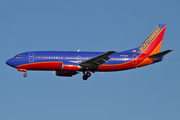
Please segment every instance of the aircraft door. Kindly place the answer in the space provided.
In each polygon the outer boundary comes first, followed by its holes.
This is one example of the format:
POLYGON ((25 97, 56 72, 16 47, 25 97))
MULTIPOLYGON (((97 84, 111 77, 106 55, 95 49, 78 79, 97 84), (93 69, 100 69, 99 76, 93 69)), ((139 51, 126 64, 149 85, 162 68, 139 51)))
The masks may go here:
POLYGON ((77 61, 80 62, 81 62, 81 56, 77 56, 77 61))
POLYGON ((132 56, 133 61, 132 62, 133 65, 136 65, 137 63, 137 56, 138 55, 134 54, 132 56))
POLYGON ((34 62, 34 53, 30 52, 29 55, 29 62, 34 62))

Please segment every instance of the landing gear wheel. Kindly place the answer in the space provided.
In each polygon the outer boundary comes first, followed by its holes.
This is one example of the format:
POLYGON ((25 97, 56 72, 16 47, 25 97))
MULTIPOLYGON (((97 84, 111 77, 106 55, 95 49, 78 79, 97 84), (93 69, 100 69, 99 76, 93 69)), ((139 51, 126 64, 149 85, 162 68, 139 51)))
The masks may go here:
POLYGON ((91 75, 90 71, 89 73, 88 71, 86 74, 87 77, 90 77, 91 75))
POLYGON ((88 78, 88 76, 84 75, 83 76, 83 80, 87 80, 88 78))
POLYGON ((23 76, 26 77, 27 77, 27 73, 24 73, 23 76))
POLYGON ((87 80, 91 75, 91 73, 87 70, 88 71, 83 71, 83 78, 82 76, 83 80, 87 80))

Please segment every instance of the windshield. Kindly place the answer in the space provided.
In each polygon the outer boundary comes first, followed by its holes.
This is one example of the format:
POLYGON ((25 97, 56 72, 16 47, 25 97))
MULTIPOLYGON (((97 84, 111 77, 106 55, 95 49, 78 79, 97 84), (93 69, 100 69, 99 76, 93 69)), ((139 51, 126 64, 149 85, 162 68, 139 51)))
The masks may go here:
POLYGON ((21 58, 23 56, 21 55, 17 55, 13 58, 21 58))

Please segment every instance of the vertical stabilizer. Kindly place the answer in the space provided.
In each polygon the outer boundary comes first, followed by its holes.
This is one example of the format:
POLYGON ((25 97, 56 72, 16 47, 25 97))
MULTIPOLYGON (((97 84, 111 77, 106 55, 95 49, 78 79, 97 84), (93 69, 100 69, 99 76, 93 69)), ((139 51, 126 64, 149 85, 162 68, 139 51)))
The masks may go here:
POLYGON ((153 54, 159 53, 161 46, 162 42, 166 27, 166 24, 159 24, 147 38, 142 44, 139 48, 140 51, 146 54, 152 55, 153 54))

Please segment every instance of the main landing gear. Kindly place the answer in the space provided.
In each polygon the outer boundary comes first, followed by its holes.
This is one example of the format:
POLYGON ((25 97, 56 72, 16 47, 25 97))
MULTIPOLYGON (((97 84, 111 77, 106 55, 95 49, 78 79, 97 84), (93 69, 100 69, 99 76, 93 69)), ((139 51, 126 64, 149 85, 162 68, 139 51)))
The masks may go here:
POLYGON ((83 73, 84 74, 82 78, 84 79, 82 80, 87 80, 91 75, 91 73, 87 71, 85 74, 85 70, 83 73))

